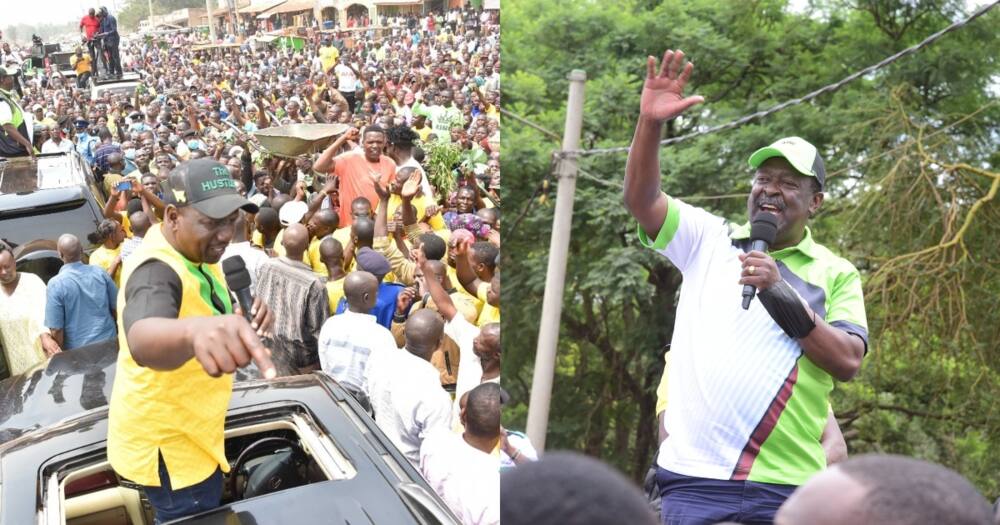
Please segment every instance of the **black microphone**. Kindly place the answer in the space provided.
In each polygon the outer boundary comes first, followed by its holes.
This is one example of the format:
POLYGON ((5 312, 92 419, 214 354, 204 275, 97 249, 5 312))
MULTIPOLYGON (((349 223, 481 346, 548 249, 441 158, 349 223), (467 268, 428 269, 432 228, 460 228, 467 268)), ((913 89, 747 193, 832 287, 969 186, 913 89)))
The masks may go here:
POLYGON ((236 296, 244 315, 248 321, 252 321, 251 310, 253 302, 253 297, 250 290, 251 282, 250 275, 246 268, 244 260, 241 256, 235 255, 224 260, 222 265, 228 287, 236 296))
MULTIPOLYGON (((756 251, 767 252, 770 244, 773 243, 777 232, 777 219, 775 215, 767 212, 760 212, 754 218, 751 223, 751 234, 750 232, 751 244, 750 251, 756 251)), ((742 294, 742 306, 744 310, 748 309, 751 302, 756 293, 756 287, 745 283, 742 294)))

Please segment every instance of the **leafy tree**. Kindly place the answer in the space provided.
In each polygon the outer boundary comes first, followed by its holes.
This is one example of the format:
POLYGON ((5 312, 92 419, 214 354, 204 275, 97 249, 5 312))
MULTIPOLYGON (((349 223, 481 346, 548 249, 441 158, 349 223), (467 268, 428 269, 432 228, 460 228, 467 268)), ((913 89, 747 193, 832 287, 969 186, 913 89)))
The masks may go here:
MULTIPOLYGON (((124 6, 117 14, 117 18, 123 30, 134 30, 138 28, 140 21, 149 18, 149 2, 146 0, 127 0, 124 6)), ((158 15, 166 14, 179 9, 188 8, 200 8, 204 9, 206 5, 206 0, 152 0, 153 14, 158 15)), ((216 1, 212 0, 213 7, 218 5, 216 1)))
MULTIPOLYGON (((798 135, 819 146, 830 175, 825 206, 811 226, 818 240, 858 265, 864 278, 871 343, 862 371, 853 382, 838 385, 832 400, 852 453, 875 451, 909 454, 944 464, 969 477, 990 498, 1000 497, 1000 414, 993 404, 1000 391, 1000 325, 994 321, 1000 298, 997 201, 1000 124, 997 57, 983 50, 1000 48, 998 9, 916 53, 824 95, 731 130, 700 136, 662 149, 663 188, 669 193, 739 223, 746 222, 746 195, 750 186, 749 153, 781 136, 798 135)), ((793 10, 786 1, 720 2, 714 0, 593 2, 549 0, 510 0, 503 5, 504 107, 560 134, 565 115, 566 75, 573 68, 587 71, 583 142, 585 148, 620 146, 632 140, 646 55, 660 56, 666 48, 683 49, 696 65, 687 92, 705 96, 706 103, 666 126, 666 137, 675 137, 724 123, 821 88, 920 41, 966 15, 963 2, 882 0, 814 1, 804 10, 793 10)), ((619 154, 581 158, 547 447, 579 449, 612 462, 638 480, 651 463, 656 448, 655 389, 663 367, 663 350, 670 343, 681 276, 665 259, 637 244, 635 223, 623 209, 621 187, 626 156, 619 154)), ((506 117, 502 163, 505 180, 504 311, 504 343, 504 377, 514 399, 504 414, 505 426, 524 428, 542 299, 554 193, 547 195, 558 141, 506 117)))

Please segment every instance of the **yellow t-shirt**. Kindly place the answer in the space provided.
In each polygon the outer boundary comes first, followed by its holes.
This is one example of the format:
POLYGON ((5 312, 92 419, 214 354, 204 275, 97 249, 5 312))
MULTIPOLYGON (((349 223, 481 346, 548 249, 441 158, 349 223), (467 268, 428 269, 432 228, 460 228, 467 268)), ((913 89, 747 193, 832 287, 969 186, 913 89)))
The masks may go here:
POLYGON ((477 291, 477 298, 481 301, 483 305, 478 318, 476 324, 481 327, 486 324, 491 323, 500 323, 500 309, 489 304, 487 300, 487 294, 491 285, 488 283, 481 283, 477 291))
POLYGON ((125 234, 127 238, 133 238, 133 233, 131 229, 130 219, 129 219, 127 210, 125 211, 119 211, 118 213, 122 219, 121 221, 125 234))
POLYGON ((419 135, 420 141, 425 143, 428 142, 429 135, 433 133, 433 129, 429 126, 425 126, 424 128, 411 128, 419 135))
POLYGON ((335 46, 323 46, 325 47, 320 47, 318 53, 320 58, 324 73, 329 72, 336 64, 339 58, 340 52, 335 46))
POLYGON ((307 250, 304 254, 304 262, 312 267, 314 272, 323 276, 328 276, 329 274, 327 269, 320 256, 319 247, 322 239, 316 238, 311 241, 307 250))
MULTIPOLYGON (((341 244, 342 249, 346 250, 348 244, 351 240, 352 235, 351 226, 346 226, 336 230, 331 234, 334 239, 338 240, 341 244)), ((356 261, 352 259, 351 266, 345 270, 349 272, 356 270, 356 261)))
POLYGON ((91 59, 89 54, 85 53, 78 57, 74 54, 70 60, 71 65, 74 69, 77 75, 81 75, 92 71, 91 66, 91 59))
POLYGON ((344 282, 346 279, 346 274, 345 276, 335 281, 327 281, 326 285, 328 296, 331 316, 335 312, 340 301, 344 296, 344 282))
MULTIPOLYGON (((111 267, 114 260, 120 254, 121 246, 111 250, 103 246, 102 246, 95 250, 90 256, 89 263, 100 267, 106 271, 111 267)), ((112 277, 115 284, 120 286, 121 266, 120 264, 115 273, 112 277)))
MULTIPOLYGON (((425 219, 426 213, 426 208, 434 202, 427 195, 419 195, 410 201, 416 210, 416 220, 419 222, 425 219)), ((396 211, 402 204, 402 198, 397 195, 392 195, 388 201, 387 214, 388 220, 392 220, 396 211)), ((439 212, 429 218, 428 223, 433 230, 445 229, 447 228, 442 216, 439 212)))
POLYGON ((449 266, 447 266, 448 275, 452 285, 456 288, 457 292, 463 296, 468 298, 475 307, 475 314, 474 319, 478 319, 478 316, 481 315, 484 302, 480 301, 477 297, 469 293, 461 284, 458 278, 456 269, 449 266))
POLYGON ((279 230, 275 238, 272 248, 277 255, 281 256, 285 256, 285 250, 281 242, 283 235, 284 229, 279 230))

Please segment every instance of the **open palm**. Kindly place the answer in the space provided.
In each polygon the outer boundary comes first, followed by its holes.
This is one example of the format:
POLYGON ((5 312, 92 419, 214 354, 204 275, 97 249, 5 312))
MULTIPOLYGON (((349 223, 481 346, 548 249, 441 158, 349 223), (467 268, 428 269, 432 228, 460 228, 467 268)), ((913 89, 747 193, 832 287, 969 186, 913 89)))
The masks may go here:
POLYGON ((664 121, 672 119, 679 115, 690 107, 704 101, 703 97, 695 96, 683 97, 683 90, 693 69, 693 63, 689 62, 684 66, 684 52, 667 50, 664 54, 658 73, 656 67, 655 58, 651 56, 647 57, 647 75, 641 96, 640 109, 641 116, 658 121, 664 121))

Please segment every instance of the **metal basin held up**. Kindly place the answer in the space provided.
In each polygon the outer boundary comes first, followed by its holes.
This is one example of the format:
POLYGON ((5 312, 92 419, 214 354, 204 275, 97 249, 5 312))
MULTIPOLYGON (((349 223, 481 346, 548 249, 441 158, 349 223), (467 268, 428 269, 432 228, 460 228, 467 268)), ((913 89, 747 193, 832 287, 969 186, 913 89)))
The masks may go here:
POLYGON ((263 147, 269 152, 275 155, 289 157, 294 157, 323 149, 331 143, 335 137, 346 132, 350 125, 340 123, 328 124, 320 124, 293 124, 262 129, 253 133, 263 147))

